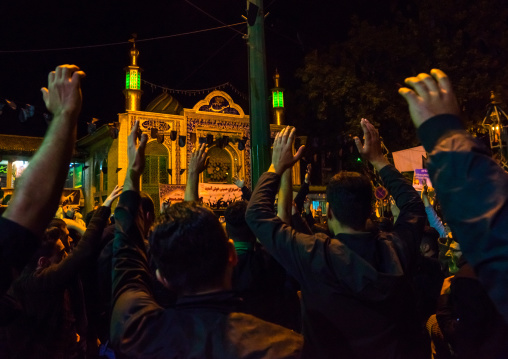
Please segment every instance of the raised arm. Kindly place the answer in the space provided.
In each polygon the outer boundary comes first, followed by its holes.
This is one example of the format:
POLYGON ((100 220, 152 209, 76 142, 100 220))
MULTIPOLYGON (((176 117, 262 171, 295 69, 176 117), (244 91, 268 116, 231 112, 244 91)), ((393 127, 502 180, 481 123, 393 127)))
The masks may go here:
POLYGON ((145 164, 144 152, 147 140, 147 134, 142 134, 138 145, 138 136, 139 122, 136 121, 128 138, 128 167, 123 191, 115 211, 115 220, 116 230, 113 244, 112 273, 112 313, 110 329, 111 341, 115 348, 135 356, 146 341, 146 336, 153 335, 153 331, 148 328, 153 325, 159 327, 156 320, 161 317, 158 313, 163 310, 154 300, 150 287, 151 278, 140 221, 140 204, 139 183, 145 164))
POLYGON ((412 260, 418 251, 425 222, 425 212, 423 204, 420 197, 416 191, 400 173, 388 161, 382 152, 380 139, 378 131, 374 127, 368 120, 362 119, 361 124, 364 134, 365 142, 363 146, 358 137, 355 137, 355 142, 360 154, 371 163, 380 175, 384 184, 394 199, 396 204, 400 211, 393 230, 398 236, 394 238, 394 243, 399 247, 399 251, 403 251, 406 255, 404 257, 408 261, 403 261, 404 269, 408 269, 412 264, 412 260))
POLYGON ((299 212, 301 212, 304 205, 305 199, 308 193, 309 193, 310 179, 312 169, 312 165, 309 163, 307 166, 306 173, 304 178, 304 182, 300 187, 300 189, 297 194, 294 200, 295 203, 299 212))
POLYGON ((32 159, 28 167, 17 182, 16 189, 8 208, 2 216, 28 229, 39 237, 43 232, 56 211, 68 170, 76 139, 77 119, 80 112, 82 100, 80 81, 85 75, 76 65, 61 65, 48 75, 48 88, 42 88, 43 98, 47 108, 54 116, 41 146, 32 159))
POLYGON ((278 217, 282 219, 286 224, 291 224, 292 208, 292 177, 291 168, 288 168, 283 174, 281 178, 281 182, 278 195, 277 211, 278 217))
POLYGON ((241 189, 242 193, 242 199, 246 201, 249 201, 251 197, 252 193, 250 189, 245 185, 245 181, 243 179, 239 178, 239 175, 235 175, 233 178, 233 182, 237 187, 241 189))
POLYGON ((189 164, 187 181, 186 188, 184 196, 184 201, 199 201, 198 185, 199 187, 199 174, 205 170, 207 166, 208 160, 207 154, 208 150, 205 143, 203 143, 196 149, 192 152, 189 164))
POLYGON ((508 288, 505 283, 508 273, 508 174, 492 159, 488 150, 474 140, 472 136, 465 131, 459 120, 459 108, 449 79, 442 71, 434 69, 430 74, 421 74, 416 77, 410 77, 405 81, 409 88, 403 88, 398 91, 408 102, 411 117, 424 147, 429 154, 428 170, 440 201, 443 214, 455 237, 459 242, 464 256, 473 267, 479 279, 505 320, 508 321, 508 288))

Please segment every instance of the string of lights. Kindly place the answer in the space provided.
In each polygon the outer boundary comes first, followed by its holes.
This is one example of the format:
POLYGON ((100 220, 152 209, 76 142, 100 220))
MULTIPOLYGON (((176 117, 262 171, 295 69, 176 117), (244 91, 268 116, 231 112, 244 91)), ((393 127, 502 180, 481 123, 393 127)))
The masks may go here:
MULTIPOLYGON (((15 50, 0 50, 0 53, 30 53, 45 52, 60 51, 75 50, 93 48, 107 47, 121 45, 125 44, 129 44, 129 41, 124 41, 120 42, 117 42, 101 44, 78 46, 70 47, 53 48, 37 49, 15 50)), ((189 35, 222 29, 246 24, 246 22, 240 22, 238 23, 232 24, 210 28, 191 31, 183 33, 168 35, 161 36, 144 39, 137 39, 136 41, 137 43, 142 42, 159 40, 189 35)))
POLYGON ((247 96, 233 85, 229 82, 214 86, 206 88, 200 89, 175 89, 155 84, 151 82, 142 79, 141 82, 146 85, 151 86, 152 90, 159 89, 165 92, 176 94, 181 94, 189 96, 194 96, 198 94, 202 94, 216 90, 219 90, 228 87, 234 91, 237 95, 246 100, 247 100, 247 96))

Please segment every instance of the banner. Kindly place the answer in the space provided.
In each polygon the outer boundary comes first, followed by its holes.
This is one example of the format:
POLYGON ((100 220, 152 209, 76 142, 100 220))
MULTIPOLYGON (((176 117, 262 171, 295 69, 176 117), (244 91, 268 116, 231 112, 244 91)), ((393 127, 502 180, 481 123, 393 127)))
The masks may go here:
POLYGON ((170 206, 173 203, 179 202, 183 202, 184 198, 185 190, 185 185, 177 185, 159 184, 159 189, 160 211, 162 212, 165 208, 170 206))
MULTIPOLYGON (((232 203, 235 201, 241 200, 242 193, 240 188, 233 184, 221 184, 199 183, 198 191, 199 195, 199 201, 213 209, 225 209, 232 203)), ((181 202, 184 200, 185 189, 185 185, 177 185, 159 184, 159 196, 161 207, 161 211, 167 206, 171 205, 172 203, 181 202)))
POLYGON ((202 198, 203 203, 213 209, 225 209, 232 203, 236 201, 241 200, 242 193, 240 188, 233 184, 221 184, 199 183, 199 195, 200 199, 202 198))
POLYGON ((429 189, 433 188, 427 169, 415 169, 414 172, 413 183, 413 187, 418 191, 422 191, 424 185, 427 185, 429 189))

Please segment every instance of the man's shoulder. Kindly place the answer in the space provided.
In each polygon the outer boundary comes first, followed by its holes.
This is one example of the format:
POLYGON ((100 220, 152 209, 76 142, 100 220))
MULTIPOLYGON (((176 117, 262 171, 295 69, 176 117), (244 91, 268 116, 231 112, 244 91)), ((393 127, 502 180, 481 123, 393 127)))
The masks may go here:
POLYGON ((235 312, 228 314, 227 323, 227 338, 229 342, 239 350, 238 357, 275 358, 299 358, 300 356, 303 344, 303 337, 299 334, 289 329, 270 322, 265 321, 249 314, 235 312), (254 353, 259 353, 258 357, 254 353))

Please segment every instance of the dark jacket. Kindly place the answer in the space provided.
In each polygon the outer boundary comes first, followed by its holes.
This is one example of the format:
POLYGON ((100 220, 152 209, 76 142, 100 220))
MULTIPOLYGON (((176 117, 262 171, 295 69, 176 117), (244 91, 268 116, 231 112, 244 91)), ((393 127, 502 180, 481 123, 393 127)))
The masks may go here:
POLYGON ((322 234, 308 235, 297 232, 277 218, 272 206, 281 177, 273 173, 265 173, 261 177, 249 203, 246 215, 247 222, 262 244, 301 285, 303 313, 304 357, 312 358, 407 358, 415 341, 417 321, 415 317, 414 300, 407 275, 416 256, 425 220, 424 206, 415 190, 404 179, 392 165, 385 167, 380 173, 386 186, 394 197, 401 211, 393 232, 364 233, 356 235, 340 234, 332 238, 322 234))
POLYGON ((473 268, 480 282, 487 292, 506 322, 508 323, 508 285, 506 285, 508 276, 508 174, 492 159, 489 151, 464 130, 458 117, 451 115, 439 115, 428 120, 419 127, 418 134, 426 151, 430 153, 427 167, 441 205, 442 212, 460 246, 466 260, 473 268))
POLYGON ((20 273, 38 247, 40 240, 30 231, 17 223, 0 216, 0 318, 0 327, 7 325, 19 315, 20 315, 22 310, 21 305, 15 298, 6 293, 15 277, 12 273, 20 273))
POLYGON ((444 294, 439 297, 436 317, 445 340, 450 344, 458 359, 473 359, 477 358, 488 359, 495 359, 508 358, 508 326, 504 321, 485 291, 477 279, 471 267, 467 264, 462 266, 451 280, 450 290, 449 294, 444 294))
POLYGON ((150 284, 150 274, 142 235, 136 221, 140 198, 139 193, 134 191, 125 191, 121 196, 115 211, 117 230, 113 247, 113 310, 111 322, 111 339, 113 346, 121 352, 133 358, 298 358, 302 343, 301 336, 287 329, 246 314, 234 312, 234 302, 233 294, 228 292, 220 292, 208 295, 182 297, 177 303, 176 307, 165 309, 158 305, 153 296, 150 284))
POLYGON ((101 235, 110 213, 110 207, 100 207, 96 212, 82 238, 71 254, 59 263, 48 267, 36 272, 33 265, 28 265, 17 280, 12 284, 12 292, 22 305, 24 313, 7 327, 7 338, 9 342, 10 352, 4 357, 25 358, 70 358, 78 352, 84 353, 86 348, 85 344, 87 323, 81 283, 77 274, 93 259, 93 255, 97 253, 97 248, 100 244, 101 235), (81 337, 80 344, 76 344, 77 334, 81 337))

